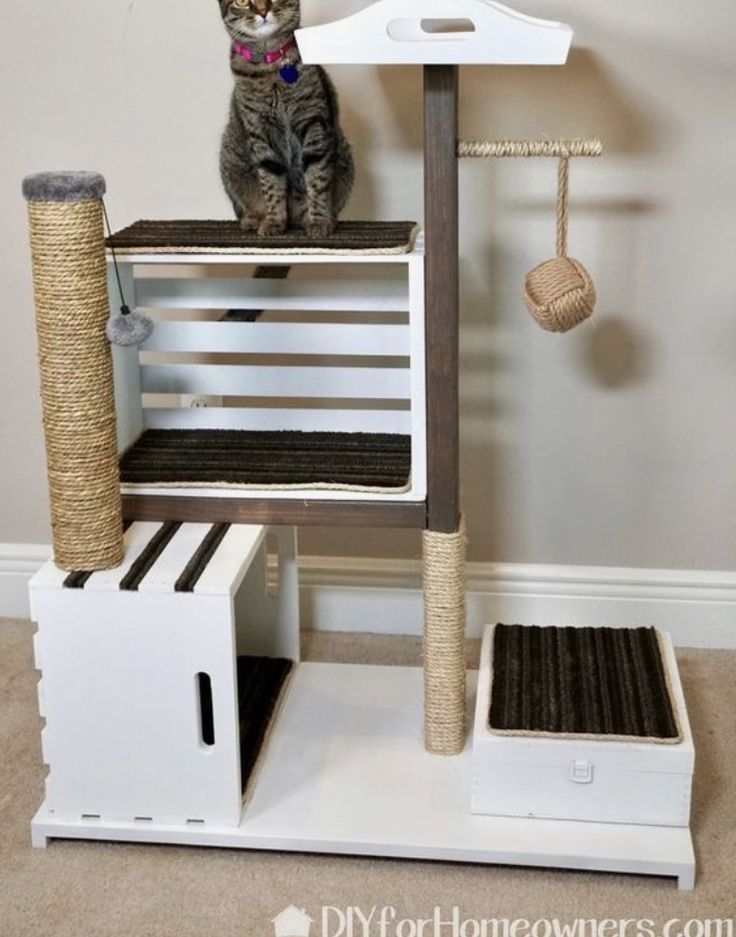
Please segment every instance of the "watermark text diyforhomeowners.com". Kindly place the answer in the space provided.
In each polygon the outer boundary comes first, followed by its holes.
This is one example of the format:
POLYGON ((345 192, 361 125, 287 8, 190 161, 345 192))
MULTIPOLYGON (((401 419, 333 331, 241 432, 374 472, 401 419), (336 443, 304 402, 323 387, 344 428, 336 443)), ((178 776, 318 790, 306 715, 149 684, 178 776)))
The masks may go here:
POLYGON ((475 918, 466 916, 458 906, 448 909, 436 907, 428 917, 413 918, 404 916, 393 906, 362 908, 356 906, 344 908, 325 906, 313 917, 291 905, 275 918, 273 922, 276 937, 736 937, 733 918, 692 919, 674 918, 661 922, 646 918, 608 919, 579 918, 575 919, 542 918, 534 920, 523 918, 475 918))

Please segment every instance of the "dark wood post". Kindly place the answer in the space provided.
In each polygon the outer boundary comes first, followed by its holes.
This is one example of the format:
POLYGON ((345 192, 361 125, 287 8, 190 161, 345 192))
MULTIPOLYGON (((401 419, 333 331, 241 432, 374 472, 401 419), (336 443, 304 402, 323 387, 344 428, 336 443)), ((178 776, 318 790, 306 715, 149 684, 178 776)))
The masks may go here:
POLYGON ((425 148, 426 325, 427 363, 428 527, 431 531, 450 533, 457 531, 459 523, 459 408, 458 385, 459 332, 458 195, 458 66, 431 65, 424 68, 425 148))

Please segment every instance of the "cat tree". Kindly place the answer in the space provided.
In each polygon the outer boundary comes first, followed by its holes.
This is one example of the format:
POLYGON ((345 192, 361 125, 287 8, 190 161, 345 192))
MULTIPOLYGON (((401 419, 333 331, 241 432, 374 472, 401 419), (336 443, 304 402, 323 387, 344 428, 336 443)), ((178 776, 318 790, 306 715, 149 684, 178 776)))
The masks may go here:
MULTIPOLYGON (((82 528, 74 530, 62 510, 54 511, 56 558, 31 584, 41 684, 45 760, 50 766, 46 803, 32 825, 37 846, 54 837, 129 840, 599 869, 677 876, 682 887, 692 887, 694 861, 687 821, 658 825, 471 815, 471 788, 479 782, 485 729, 477 723, 475 757, 466 745, 466 711, 476 687, 464 669, 465 535, 459 496, 458 316, 458 161, 461 156, 597 156, 598 141, 482 144, 458 143, 458 66, 463 65, 564 65, 573 36, 569 26, 531 18, 486 0, 381 0, 352 17, 296 34, 306 64, 416 64, 424 66, 425 234, 419 237, 411 224, 345 223, 322 244, 296 238, 249 240, 230 223, 141 223, 114 236, 122 281, 133 306, 167 309, 285 309, 401 313, 402 319, 369 323, 288 323, 160 322, 143 353, 347 354, 398 358, 393 367, 261 368, 159 363, 128 349, 115 349, 115 400, 123 493, 110 495, 110 459, 91 462, 51 489, 55 510, 68 494, 79 505, 82 528), (281 559, 281 589, 270 595, 267 541, 274 527, 313 525, 397 527, 424 531, 425 679, 414 669, 299 663, 294 558, 282 541, 270 554, 281 559), (239 816, 239 765, 247 756, 233 718, 240 691, 231 679, 236 655, 286 661, 282 674, 264 678, 271 695, 272 738, 247 777, 247 809, 239 816), (283 470, 313 458, 313 451, 292 450, 265 476, 249 474, 222 447, 222 431, 240 429, 254 447, 270 433, 308 433, 329 449, 329 476, 297 480, 283 470), (364 272, 345 281, 302 279, 155 278, 149 270, 190 266, 193 259, 213 271, 224 265, 321 269, 326 263, 364 272), (372 409, 223 408, 218 396, 372 399, 372 409), (138 728, 160 718, 167 727, 150 762, 100 741, 105 711, 119 738, 133 746, 138 728), (142 394, 205 396, 216 404, 203 409, 146 409, 142 394), (64 558, 63 543, 97 543, 98 497, 112 502, 104 521, 106 548, 64 558), (73 692, 103 665, 110 675, 94 705, 73 692), (188 794, 171 770, 186 757, 206 772, 188 794), (187 719, 197 726, 197 750, 181 750, 182 699, 186 696, 187 719), (180 683, 170 660, 185 660, 197 646, 210 662, 188 664, 192 679, 180 683), (217 622, 217 652, 200 634, 204 612, 217 622), (211 447, 220 474, 209 476, 196 460, 211 447), (162 623, 186 611, 186 639, 162 623), (131 667, 126 651, 134 642, 147 667, 131 667), (131 716, 120 698, 124 691, 137 701, 131 716), (91 766, 81 797, 80 763, 91 766), (369 274, 377 264, 391 271, 379 280, 369 274), (110 644, 95 625, 104 613, 110 644), (122 550, 119 505, 128 525, 122 550), (423 695, 425 752, 419 744, 423 695), (65 639, 84 653, 65 656, 65 639), (197 759, 214 753, 205 770, 197 759)), ((77 286, 83 280, 94 296, 83 316, 96 343, 71 362, 86 376, 102 375, 98 394, 63 382, 52 362, 44 376, 44 408, 51 479, 56 470, 51 454, 70 450, 93 405, 110 409, 109 351, 99 340, 98 307, 104 272, 100 177, 28 179, 39 331, 58 343, 80 307, 77 286)), ((688 806, 693 748, 675 667, 673 699, 680 725, 677 771, 688 806)), ((649 752, 651 771, 667 771, 668 756, 663 745, 649 752)))

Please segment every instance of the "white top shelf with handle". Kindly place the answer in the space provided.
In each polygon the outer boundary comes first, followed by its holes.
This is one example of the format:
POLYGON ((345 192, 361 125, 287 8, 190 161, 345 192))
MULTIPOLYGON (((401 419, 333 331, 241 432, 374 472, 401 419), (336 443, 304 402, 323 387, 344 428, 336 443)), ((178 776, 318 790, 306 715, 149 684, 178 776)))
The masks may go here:
POLYGON ((358 13, 328 24, 298 30, 296 36, 302 59, 309 64, 477 64, 500 65, 564 65, 574 36, 571 27, 561 23, 530 17, 492 0, 379 0, 358 13))

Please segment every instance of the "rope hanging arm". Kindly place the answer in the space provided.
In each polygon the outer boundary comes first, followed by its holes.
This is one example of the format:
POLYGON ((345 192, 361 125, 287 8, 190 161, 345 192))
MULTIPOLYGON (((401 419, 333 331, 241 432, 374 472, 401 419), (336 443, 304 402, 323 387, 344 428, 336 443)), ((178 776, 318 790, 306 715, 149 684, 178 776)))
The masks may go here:
POLYGON ((472 140, 460 140, 458 147, 458 157, 463 158, 550 158, 567 159, 585 157, 600 157, 603 153, 603 144, 599 138, 576 139, 578 138, 550 140, 519 140, 509 139, 492 141, 472 140))
POLYGON ((556 213, 556 257, 537 266, 528 274, 525 282, 524 297, 529 312, 543 329, 554 332, 567 332, 592 315, 596 301, 596 292, 592 279, 580 262, 568 256, 570 160, 579 157, 597 157, 602 155, 603 147, 599 138, 583 139, 471 141, 465 140, 459 142, 457 150, 458 157, 479 158, 554 158, 558 160, 558 191, 556 213))

